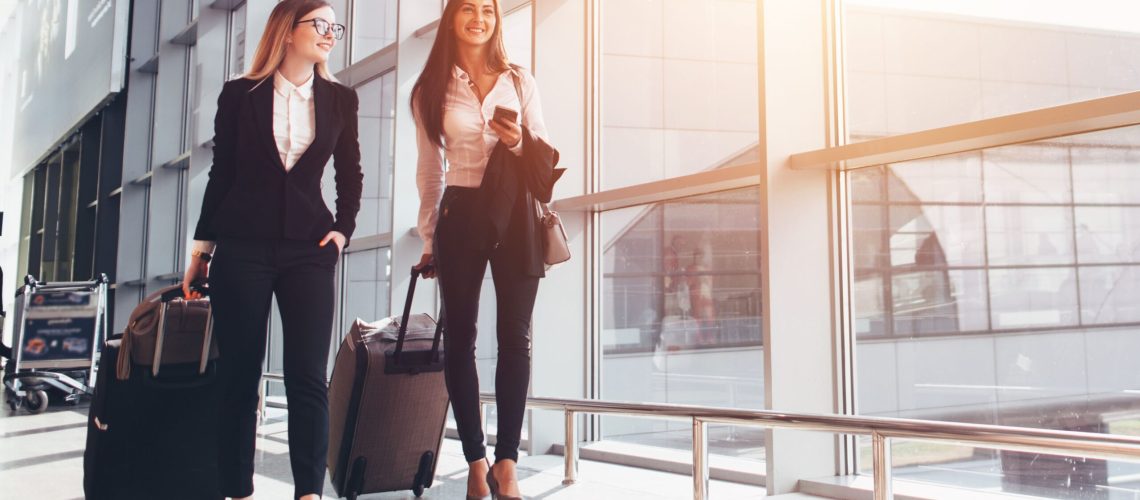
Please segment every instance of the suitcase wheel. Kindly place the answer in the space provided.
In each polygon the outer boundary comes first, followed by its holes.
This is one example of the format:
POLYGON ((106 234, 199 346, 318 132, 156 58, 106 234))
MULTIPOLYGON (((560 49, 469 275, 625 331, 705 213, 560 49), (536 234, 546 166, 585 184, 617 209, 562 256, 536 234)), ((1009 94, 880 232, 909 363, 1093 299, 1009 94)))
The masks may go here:
POLYGON ((419 467, 414 480, 412 491, 417 498, 421 497, 426 487, 430 487, 433 482, 432 466, 434 462, 435 457, 433 452, 429 451, 421 455, 419 467))

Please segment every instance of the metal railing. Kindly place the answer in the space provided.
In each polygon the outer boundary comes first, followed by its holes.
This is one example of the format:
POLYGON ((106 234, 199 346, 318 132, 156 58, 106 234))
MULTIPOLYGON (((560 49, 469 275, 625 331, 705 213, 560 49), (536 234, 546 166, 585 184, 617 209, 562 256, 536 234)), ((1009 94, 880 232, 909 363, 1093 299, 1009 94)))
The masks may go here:
MULTIPOLYGON (((559 411, 565 414, 564 485, 574 484, 578 475, 577 415, 582 414, 611 415, 682 420, 691 420, 693 449, 693 499, 700 500, 708 499, 709 479, 707 424, 728 424, 870 436, 872 441, 874 500, 892 499, 890 446, 892 439, 910 439, 932 441, 946 441, 983 448, 1052 454, 1065 454, 1090 458, 1140 461, 1140 437, 1028 428, 877 417, 792 413, 668 404, 634 403, 534 397, 527 400, 527 409, 559 411)), ((483 393, 481 397, 481 413, 486 416, 486 406, 495 404, 494 394, 483 393)))

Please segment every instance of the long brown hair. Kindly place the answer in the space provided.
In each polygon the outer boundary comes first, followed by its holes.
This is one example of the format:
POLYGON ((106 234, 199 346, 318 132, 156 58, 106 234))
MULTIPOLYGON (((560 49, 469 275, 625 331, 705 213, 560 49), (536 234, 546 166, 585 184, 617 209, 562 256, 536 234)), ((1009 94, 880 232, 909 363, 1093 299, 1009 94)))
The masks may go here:
MULTIPOLYGON (((243 77, 259 81, 273 75, 285 58, 286 46, 286 40, 293 30, 298 20, 317 9, 332 6, 327 0, 282 0, 275 6, 270 15, 254 56, 251 68, 243 77)), ((314 68, 321 78, 330 81, 337 81, 328 70, 327 63, 322 62, 316 64, 314 68)))
MULTIPOLYGON (((412 90, 412 105, 413 113, 417 113, 421 125, 425 130, 429 139, 439 147, 443 146, 442 136, 443 130, 443 105, 454 67, 457 61, 457 38, 453 29, 455 18, 460 8, 466 0, 449 0, 442 14, 436 37, 424 68, 412 90)), ((499 72, 517 68, 509 62, 502 36, 502 14, 499 0, 493 0, 496 22, 491 38, 488 43, 487 68, 488 72, 499 72)))

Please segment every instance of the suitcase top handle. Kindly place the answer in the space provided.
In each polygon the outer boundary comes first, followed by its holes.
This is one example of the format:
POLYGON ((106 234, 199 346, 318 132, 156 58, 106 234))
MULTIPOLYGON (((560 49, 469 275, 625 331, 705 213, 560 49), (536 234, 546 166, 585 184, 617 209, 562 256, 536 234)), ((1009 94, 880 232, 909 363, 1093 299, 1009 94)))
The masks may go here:
MULTIPOLYGON (((408 318, 409 318, 416 285, 419 277, 423 274, 435 268, 431 265, 427 265, 420 268, 413 266, 411 268, 411 278, 401 320, 399 324, 397 340, 395 351, 393 355, 393 361, 398 364, 402 353, 407 331, 408 318)), ((437 322, 432 345, 430 360, 434 362, 438 361, 439 346, 441 338, 443 326, 445 320, 443 309, 441 306, 439 317, 437 322)))

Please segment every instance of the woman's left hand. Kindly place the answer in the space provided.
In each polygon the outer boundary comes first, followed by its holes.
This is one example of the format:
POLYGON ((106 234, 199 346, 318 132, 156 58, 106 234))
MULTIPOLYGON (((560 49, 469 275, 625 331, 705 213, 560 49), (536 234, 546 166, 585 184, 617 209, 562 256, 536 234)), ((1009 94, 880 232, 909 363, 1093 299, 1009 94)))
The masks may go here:
POLYGON ((503 143, 509 147, 513 148, 518 145, 522 138, 522 131, 520 126, 516 122, 494 119, 488 123, 494 131, 500 138, 503 143))
POLYGON ((346 237, 341 233, 337 231, 330 231, 321 241, 318 246, 324 247, 329 241, 333 241, 337 245, 338 253, 343 251, 346 241, 346 237))

